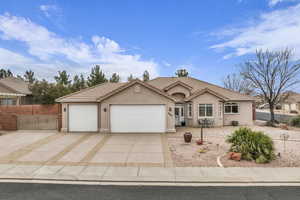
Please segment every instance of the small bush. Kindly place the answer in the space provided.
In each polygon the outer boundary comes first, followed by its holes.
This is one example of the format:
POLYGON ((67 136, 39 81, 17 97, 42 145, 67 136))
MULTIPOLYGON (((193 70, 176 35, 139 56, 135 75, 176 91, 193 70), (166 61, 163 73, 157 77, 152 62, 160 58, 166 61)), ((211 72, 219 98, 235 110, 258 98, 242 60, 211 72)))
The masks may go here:
POLYGON ((230 151, 235 152, 242 153, 242 159, 247 160, 255 160, 256 163, 267 163, 274 159, 275 158, 274 149, 274 145, 272 140, 269 136, 264 134, 263 132, 258 132, 250 130, 252 129, 246 128, 240 128, 234 132, 230 135, 228 136, 226 141, 231 144, 230 151))
POLYGON ((300 115, 291 119, 290 124, 291 126, 300 127, 300 115))

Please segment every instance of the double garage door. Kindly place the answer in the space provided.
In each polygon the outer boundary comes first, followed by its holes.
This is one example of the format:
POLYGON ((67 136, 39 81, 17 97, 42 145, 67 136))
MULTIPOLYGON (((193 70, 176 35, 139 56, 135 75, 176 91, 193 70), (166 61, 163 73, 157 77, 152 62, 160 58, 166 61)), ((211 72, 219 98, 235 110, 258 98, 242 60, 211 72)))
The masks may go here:
MULTIPOLYGON (((142 132, 166 132, 166 111, 164 105, 110 105, 110 126, 111 132, 125 133, 142 132)), ((98 130, 98 108, 97 104, 93 105, 78 105, 74 104, 69 106, 69 131, 72 132, 94 132, 98 130)))

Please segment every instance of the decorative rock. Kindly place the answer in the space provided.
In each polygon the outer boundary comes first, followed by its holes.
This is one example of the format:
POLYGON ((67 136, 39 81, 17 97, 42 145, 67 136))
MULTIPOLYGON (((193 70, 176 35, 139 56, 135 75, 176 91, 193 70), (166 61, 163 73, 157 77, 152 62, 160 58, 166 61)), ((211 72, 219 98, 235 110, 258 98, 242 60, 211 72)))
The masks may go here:
POLYGON ((242 154, 240 153, 236 153, 234 152, 231 157, 231 159, 236 161, 240 161, 241 159, 242 154))
POLYGON ((280 127, 281 129, 285 130, 289 130, 288 126, 285 124, 281 124, 280 127))
POLYGON ((232 159, 232 154, 233 156, 234 152, 230 152, 227 154, 228 158, 228 159, 232 159))
POLYGON ((197 145, 202 145, 203 143, 204 142, 200 139, 199 139, 196 141, 197 145))

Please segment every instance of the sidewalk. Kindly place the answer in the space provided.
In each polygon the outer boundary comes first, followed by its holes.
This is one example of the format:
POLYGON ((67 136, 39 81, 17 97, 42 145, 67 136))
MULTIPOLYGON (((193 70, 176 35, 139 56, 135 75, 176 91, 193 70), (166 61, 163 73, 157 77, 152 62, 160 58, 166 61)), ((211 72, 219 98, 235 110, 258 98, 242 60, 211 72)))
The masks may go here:
POLYGON ((83 181, 106 182, 145 182, 168 183, 300 183, 300 168, 232 168, 200 167, 182 167, 174 168, 152 167, 115 167, 93 166, 59 166, 55 165, 51 166, 33 165, 20 165, 0 164, 0 180, 41 180, 64 181, 83 181))

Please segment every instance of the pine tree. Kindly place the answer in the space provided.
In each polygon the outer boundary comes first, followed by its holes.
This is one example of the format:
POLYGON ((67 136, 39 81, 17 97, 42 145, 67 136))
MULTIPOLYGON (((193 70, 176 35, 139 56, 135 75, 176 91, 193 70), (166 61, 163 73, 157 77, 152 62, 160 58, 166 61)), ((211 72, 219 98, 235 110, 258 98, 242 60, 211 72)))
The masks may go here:
POLYGON ((56 83, 64 86, 69 86, 71 82, 71 80, 69 80, 70 77, 65 70, 61 71, 58 71, 58 76, 55 76, 54 78, 56 81, 56 83))
POLYGON ((133 75, 131 73, 130 76, 126 79, 129 81, 130 81, 134 80, 133 75))
POLYGON ((72 90, 73 92, 78 91, 82 89, 86 88, 86 83, 83 75, 81 74, 80 76, 76 75, 75 75, 73 79, 72 90))
POLYGON ((177 70, 178 71, 174 74, 177 75, 179 77, 187 77, 189 73, 188 72, 186 69, 181 69, 177 70))
POLYGON ((91 73, 88 78, 87 83, 87 84, 89 87, 102 83, 107 82, 107 80, 105 76, 105 75, 100 68, 99 64, 98 66, 97 64, 96 66, 92 68, 91 73))
POLYGON ((1 69, 0 70, 0 80, 2 78, 13 77, 13 73, 8 69, 9 70, 1 69))
POLYGON ((145 82, 150 80, 150 75, 148 71, 146 69, 143 74, 143 81, 145 82))
POLYGON ((117 73, 113 73, 110 79, 110 83, 111 82, 117 83, 120 82, 120 77, 117 73))
POLYGON ((29 70, 27 70, 24 75, 25 82, 26 81, 28 81, 31 85, 36 79, 34 76, 34 72, 31 70, 27 71, 29 70))

